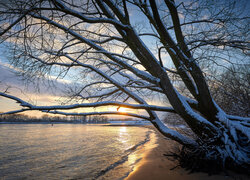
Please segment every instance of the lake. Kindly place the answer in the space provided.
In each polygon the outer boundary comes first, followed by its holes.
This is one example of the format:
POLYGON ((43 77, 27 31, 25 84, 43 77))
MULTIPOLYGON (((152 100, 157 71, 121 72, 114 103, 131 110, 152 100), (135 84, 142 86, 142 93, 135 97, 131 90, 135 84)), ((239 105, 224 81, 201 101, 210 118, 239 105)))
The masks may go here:
POLYGON ((144 127, 124 126, 87 125, 81 124, 52 124, 0 124, 0 179, 89 179, 123 179, 128 175, 143 156, 146 146, 150 146, 150 142, 155 136, 154 131, 144 127))

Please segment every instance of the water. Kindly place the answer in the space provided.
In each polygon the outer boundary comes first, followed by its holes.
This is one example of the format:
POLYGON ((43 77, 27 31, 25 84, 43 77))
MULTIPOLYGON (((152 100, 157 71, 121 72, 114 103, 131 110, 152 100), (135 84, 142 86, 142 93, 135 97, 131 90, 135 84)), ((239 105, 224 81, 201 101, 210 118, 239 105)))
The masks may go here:
POLYGON ((142 157, 146 142, 150 140, 154 135, 152 130, 142 127, 130 127, 120 126, 116 127, 108 126, 99 126, 76 124, 57 124, 53 126, 49 124, 2 124, 0 127, 0 179, 89 179, 122 179, 130 173, 135 165, 142 157))

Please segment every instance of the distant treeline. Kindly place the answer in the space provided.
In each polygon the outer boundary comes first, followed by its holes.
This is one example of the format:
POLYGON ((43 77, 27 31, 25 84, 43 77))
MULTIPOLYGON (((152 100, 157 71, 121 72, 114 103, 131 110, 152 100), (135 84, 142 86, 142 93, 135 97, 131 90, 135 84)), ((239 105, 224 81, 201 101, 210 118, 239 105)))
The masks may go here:
POLYGON ((0 115, 0 122, 32 122, 41 123, 39 122, 55 123, 59 122, 66 123, 106 123, 109 121, 108 117, 100 116, 92 116, 88 117, 82 116, 53 116, 43 115, 42 117, 38 118, 39 117, 34 117, 22 114, 11 114, 9 115, 0 115))

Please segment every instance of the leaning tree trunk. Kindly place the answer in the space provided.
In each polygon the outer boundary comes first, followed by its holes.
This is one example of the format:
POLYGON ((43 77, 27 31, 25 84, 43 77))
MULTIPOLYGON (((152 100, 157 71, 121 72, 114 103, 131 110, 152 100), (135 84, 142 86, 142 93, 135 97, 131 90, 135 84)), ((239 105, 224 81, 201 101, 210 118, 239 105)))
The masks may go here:
MULTIPOLYGON (((150 52, 148 50, 133 29, 128 29, 125 34, 124 31, 120 31, 120 33, 126 41, 129 46, 141 63, 151 75, 159 78, 159 85, 175 110, 185 121, 195 134, 197 135, 198 139, 196 140, 197 144, 189 145, 191 144, 185 145, 185 150, 189 149, 188 153, 190 157, 195 156, 198 161, 194 161, 197 165, 214 163, 218 169, 219 167, 223 168, 230 164, 231 167, 242 167, 247 168, 250 162, 249 155, 250 152, 249 141, 250 136, 247 125, 244 124, 244 120, 235 120, 231 119, 219 108, 211 97, 207 83, 200 68, 193 58, 184 40, 176 7, 173 2, 166 0, 165 2, 169 9, 173 21, 175 33, 178 44, 174 42, 161 20, 154 0, 150 0, 152 15, 147 6, 143 6, 145 14, 154 26, 160 36, 160 40, 169 54, 179 74, 186 86, 197 102, 195 109, 192 109, 190 104, 176 91, 171 82, 166 71, 150 52)), ((123 16, 117 16, 121 22, 128 23, 123 16)), ((161 131, 161 129, 153 119, 152 123, 161 131)), ((106 16, 112 16, 106 12, 106 16)), ((188 155, 184 153, 186 157, 188 155)))
MULTIPOLYGON (((195 155, 197 160, 192 162, 197 163, 195 167, 191 162, 191 168, 200 167, 205 164, 211 164, 208 162, 212 162, 218 165, 217 168, 220 167, 224 168, 225 166, 238 167, 244 167, 244 170, 249 169, 250 159, 250 146, 249 142, 250 136, 248 120, 238 119, 230 119, 216 104, 212 98, 202 72, 200 68, 194 60, 184 40, 176 7, 173 2, 166 0, 165 2, 169 9, 174 27, 176 38, 178 42, 178 45, 174 43, 160 19, 156 6, 155 1, 150 0, 154 21, 151 22, 155 27, 159 34, 162 42, 170 55, 175 65, 178 72, 186 86, 197 101, 197 106, 195 110, 199 112, 198 114, 191 110, 190 106, 182 100, 182 97, 173 89, 165 71, 160 74, 160 84, 164 92, 168 98, 171 104, 178 113, 186 122, 192 130, 197 136, 198 146, 190 148, 193 149, 184 155, 182 159, 187 161, 191 160, 186 156, 188 155, 192 156, 195 155)), ((161 72, 160 69, 155 72, 161 72)))

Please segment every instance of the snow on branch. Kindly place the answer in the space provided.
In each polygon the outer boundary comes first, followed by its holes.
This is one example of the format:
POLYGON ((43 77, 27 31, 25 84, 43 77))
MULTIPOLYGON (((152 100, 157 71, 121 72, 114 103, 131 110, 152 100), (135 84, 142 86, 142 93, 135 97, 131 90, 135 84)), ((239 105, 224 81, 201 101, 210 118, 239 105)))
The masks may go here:
POLYGON ((54 2, 55 6, 59 9, 58 10, 63 12, 67 14, 69 14, 82 20, 89 23, 107 23, 118 26, 123 29, 127 29, 130 27, 126 25, 125 25, 114 19, 108 18, 103 18, 101 17, 97 18, 92 18, 85 16, 81 13, 76 11, 76 10, 71 9, 64 5, 61 1, 57 0, 55 1, 54 2))
MULTIPOLYGON (((63 25, 56 22, 44 16, 32 13, 31 15, 32 17, 46 21, 47 23, 52 25, 70 34, 74 37, 93 48, 94 49, 100 52, 113 61, 119 64, 133 73, 144 80, 148 81, 152 83, 157 84, 158 82, 158 78, 153 77, 153 76, 146 72, 140 70, 130 65, 123 60, 118 58, 116 53, 116 56, 115 57, 113 53, 109 52, 102 47, 96 44, 92 41, 84 37, 72 30, 63 25)), ((124 58, 124 57, 125 56, 121 57, 124 58)))
MULTIPOLYGON (((0 96, 1 96, 14 100, 18 103, 23 107, 28 108, 23 110, 39 110, 41 111, 44 110, 49 110, 47 111, 54 110, 61 110, 81 108, 88 108, 93 107, 93 108, 97 107, 106 106, 117 106, 126 108, 137 109, 145 109, 157 111, 172 112, 174 113, 175 112, 173 108, 169 107, 165 107, 152 105, 140 104, 132 104, 120 102, 113 101, 109 101, 90 103, 86 103, 69 105, 65 105, 47 106, 39 106, 33 105, 21 99, 11 95, 5 94, 7 93, 0 92, 0 96)), ((12 111, 13 113, 17 113, 18 112, 12 111)))
POLYGON ((229 118, 231 120, 243 122, 247 122, 250 123, 250 117, 243 117, 231 115, 226 115, 228 119, 229 118))
POLYGON ((19 113, 30 110, 31 109, 21 109, 17 110, 11 111, 0 113, 0 116, 3 115, 15 114, 19 113))
POLYGON ((33 106, 31 104, 17 97, 11 95, 5 94, 7 93, 0 92, 0 96, 6 97, 6 98, 14 100, 18 103, 23 107, 27 107, 30 108, 33 106))

